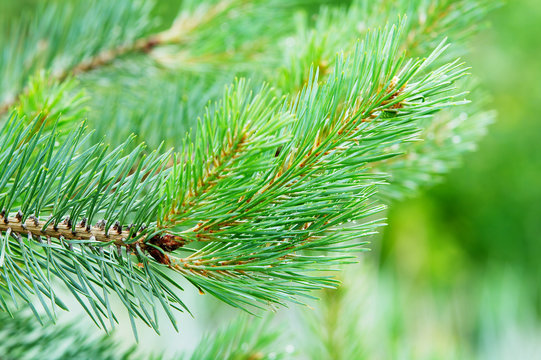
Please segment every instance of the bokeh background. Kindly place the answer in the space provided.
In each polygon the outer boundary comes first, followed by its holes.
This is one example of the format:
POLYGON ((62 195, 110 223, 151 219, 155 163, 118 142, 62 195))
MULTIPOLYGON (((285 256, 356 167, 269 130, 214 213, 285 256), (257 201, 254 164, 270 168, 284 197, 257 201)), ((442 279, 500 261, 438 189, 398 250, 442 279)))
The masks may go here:
MULTIPOLYGON (((382 238, 374 239, 373 251, 363 255, 363 267, 354 273, 358 282, 369 285, 359 290, 358 297, 370 297, 377 293, 376 299, 361 310, 372 315, 365 327, 366 335, 388 348, 382 352, 372 353, 375 357, 432 358, 541 359, 541 114, 541 0, 510 0, 489 15, 490 26, 479 33, 470 43, 471 51, 466 60, 491 96, 490 104, 498 113, 497 119, 475 152, 467 155, 461 166, 443 178, 440 183, 413 198, 393 205, 388 215, 389 223, 382 238)), ((193 303, 196 321, 187 316, 180 335, 165 331, 165 337, 158 338, 149 331, 142 335, 154 341, 145 342, 149 348, 175 350, 193 347, 197 338, 212 325, 225 322, 238 314, 211 301, 197 299, 188 299, 188 304, 193 303)), ((17 16, 23 8, 31 11, 37 0, 1 0, 3 16, 17 16)), ((174 17, 179 0, 159 1, 156 13, 165 18, 174 17)), ((131 342, 129 325, 119 333, 127 333, 124 341, 131 342)), ((278 318, 288 318, 287 313, 279 313, 278 318)))
POLYGON ((541 147, 539 141, 541 134, 541 119, 537 109, 541 101, 541 42, 540 38, 541 2, 536 0, 511 0, 489 15, 490 26, 475 37, 467 61, 492 96, 491 106, 498 111, 497 119, 475 153, 467 155, 462 166, 448 174, 441 183, 415 198, 395 205, 389 213, 389 225, 381 242, 380 271, 393 277, 399 292, 406 298, 402 310, 407 314, 419 302, 423 296, 430 297, 436 314, 451 314, 451 320, 447 322, 438 317, 441 326, 453 326, 448 329, 456 338, 457 344, 474 348, 482 358, 541 359, 541 147))

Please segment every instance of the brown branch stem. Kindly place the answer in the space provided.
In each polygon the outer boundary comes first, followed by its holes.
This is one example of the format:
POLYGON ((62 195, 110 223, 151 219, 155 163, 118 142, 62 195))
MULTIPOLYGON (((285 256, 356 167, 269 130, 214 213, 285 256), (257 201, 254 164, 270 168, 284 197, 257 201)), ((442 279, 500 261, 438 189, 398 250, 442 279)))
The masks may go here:
POLYGON ((28 219, 24 222, 15 217, 4 216, 0 215, 0 232, 4 232, 9 228, 12 232, 20 234, 30 234, 34 236, 41 236, 57 238, 62 238, 76 240, 88 240, 100 242, 112 242, 118 246, 124 246, 129 245, 125 242, 129 237, 129 232, 124 230, 119 232, 115 230, 110 229, 108 234, 103 227, 93 226, 88 227, 77 225, 73 231, 71 224, 69 226, 64 223, 56 225, 50 223, 44 230, 43 225, 36 218, 28 219))
POLYGON ((125 242, 130 236, 130 232, 126 230, 121 230, 117 227, 111 227, 107 232, 103 226, 86 226, 83 224, 78 224, 74 229, 70 223, 64 222, 58 225, 50 224, 43 228, 44 224, 34 217, 26 219, 23 223, 19 216, 9 217, 0 214, 0 232, 6 232, 9 228, 11 232, 24 236, 29 234, 33 237, 48 237, 57 239, 80 240, 85 240, 106 243, 110 242, 117 246, 132 249, 139 245, 141 249, 146 251, 157 261, 163 264, 169 265, 170 261, 167 252, 171 252, 183 246, 184 242, 182 238, 167 234, 157 235, 147 240, 143 238, 131 243, 125 242))

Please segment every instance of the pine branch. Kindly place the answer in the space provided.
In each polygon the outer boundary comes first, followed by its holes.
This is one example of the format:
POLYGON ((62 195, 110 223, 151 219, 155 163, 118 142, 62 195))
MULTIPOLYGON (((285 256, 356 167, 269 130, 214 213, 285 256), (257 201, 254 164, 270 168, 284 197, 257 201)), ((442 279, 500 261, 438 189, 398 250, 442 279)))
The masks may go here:
MULTIPOLYGON (((227 91, 214 114, 209 113, 202 123, 194 145, 187 143, 182 161, 169 172, 161 170, 169 157, 153 154, 142 158, 142 147, 125 158, 120 157, 124 146, 108 154, 100 144, 84 150, 82 128, 67 137, 62 147, 56 148, 55 134, 32 133, 34 123, 25 127, 11 120, 1 132, 7 150, 0 157, 1 203, 5 246, 22 248, 17 254, 4 253, 12 267, 5 290, 15 300, 12 284, 22 298, 30 302, 29 293, 42 294, 56 301, 48 279, 38 269, 49 269, 48 263, 56 264, 52 275, 61 279, 75 295, 82 294, 93 308, 86 311, 104 328, 102 316, 114 320, 108 309, 108 300, 98 295, 90 284, 99 282, 105 265, 113 273, 126 275, 128 282, 159 298, 167 312, 169 306, 185 307, 166 285, 172 283, 160 267, 168 267, 183 276, 197 287, 233 305, 243 307, 269 301, 280 303, 306 295, 309 290, 336 285, 330 277, 309 275, 315 264, 326 268, 351 260, 344 252, 359 247, 358 238, 373 233, 378 223, 348 223, 377 213, 382 207, 374 203, 374 190, 383 177, 369 172, 369 164, 395 155, 384 152, 390 145, 404 141, 415 134, 414 120, 453 105, 447 93, 454 81, 463 75, 463 70, 453 62, 425 75, 424 70, 445 49, 441 47, 424 61, 408 61, 398 56, 395 29, 376 31, 348 57, 340 59, 327 83, 319 84, 316 75, 296 99, 276 100, 267 87, 250 96, 249 86, 241 81, 227 91), (99 213, 106 221, 99 226, 91 226, 99 213), (114 256, 110 245, 119 245, 121 252, 114 256), (15 267, 18 258, 26 264, 26 270, 15 267), (29 288, 23 286, 23 277, 35 285, 29 288), (168 176, 164 191, 160 180, 164 174, 168 176), (128 219, 134 219, 129 231, 124 227, 128 219), (329 251, 336 251, 337 255, 319 255, 329 251), (34 249, 43 237, 46 241, 34 249), (139 262, 131 263, 133 255, 139 262), (183 258, 182 252, 192 253, 183 258), (70 276, 77 273, 78 281, 70 276)), ((155 320, 135 306, 135 292, 125 293, 111 277, 104 285, 119 295, 133 317, 143 318, 150 326, 157 327, 155 320)))
POLYGON ((309 255, 305 251, 346 251, 359 245, 353 240, 373 232, 375 224, 359 224, 344 228, 345 223, 374 214, 380 208, 372 203, 373 187, 381 182, 381 176, 367 172, 369 164, 395 155, 385 151, 391 144, 403 142, 417 132, 413 122, 453 105, 452 96, 444 95, 465 72, 457 63, 451 63, 425 75, 420 75, 444 49, 443 45, 424 61, 407 61, 397 56, 397 38, 394 28, 384 32, 373 31, 366 43, 359 45, 350 57, 338 59, 332 76, 322 85, 315 76, 298 97, 278 107, 283 115, 270 122, 276 103, 260 94, 248 97, 243 82, 230 90, 212 121, 207 117, 195 138, 196 143, 186 148, 184 160, 173 170, 167 190, 171 208, 165 207, 159 227, 182 238, 187 243, 204 243, 186 258, 169 255, 172 268, 179 272, 201 290, 206 291, 235 306, 252 305, 254 301, 271 301, 280 303, 285 299, 293 299, 310 289, 334 285, 330 278, 305 275, 316 262, 320 268, 349 260, 342 255, 335 256, 309 255), (264 120, 251 114, 254 108, 263 108, 264 120))
POLYGON ((66 308, 53 289, 53 279, 62 281, 98 326, 107 328, 104 319, 109 319, 111 327, 116 320, 109 303, 109 293, 115 293, 119 296, 132 319, 139 318, 149 325, 157 329, 156 313, 146 308, 156 308, 155 297, 175 324, 171 309, 184 310, 184 305, 174 290, 180 286, 160 269, 163 248, 168 251, 179 246, 178 242, 155 231, 155 221, 158 207, 163 198, 160 191, 163 168, 169 158, 169 154, 160 155, 156 152, 143 156, 144 147, 140 146, 126 156, 122 157, 125 145, 108 152, 107 147, 99 143, 84 150, 85 134, 83 126, 66 136, 61 146, 56 145, 57 131, 43 134, 43 124, 38 132, 33 132, 40 118, 27 125, 14 118, 0 129, 0 206, 3 210, 0 236, 2 277, 0 284, 1 308, 9 311, 8 298, 16 305, 21 300, 30 306, 37 315, 33 296, 37 296, 50 318, 54 318, 54 305, 66 308), (99 218, 96 226, 91 225, 99 218))
MULTIPOLYGON (((336 279, 319 272, 352 261, 351 251, 363 249, 359 239, 374 233, 381 222, 372 220, 383 209, 376 194, 386 179, 381 170, 388 159, 395 159, 422 130, 421 125, 431 124, 434 115, 463 103, 463 93, 454 86, 466 73, 459 62, 440 60, 446 46, 440 43, 429 57, 419 60, 400 56, 407 24, 366 33, 366 40, 329 61, 326 66, 312 69, 307 80, 293 75, 297 68, 291 71, 292 82, 302 79, 301 90, 288 98, 276 97, 280 90, 239 80, 225 91, 222 100, 207 110, 194 137, 187 137, 182 152, 172 157, 157 150, 148 154, 142 145, 133 146, 132 137, 110 152, 102 142, 92 143, 83 126, 68 134, 59 134, 58 122, 39 117, 27 125, 13 117, 0 131, 0 268, 0 308, 7 310, 22 300, 38 314, 33 301, 37 298, 49 317, 54 318, 54 307, 66 308, 53 289, 53 279, 61 280, 99 327, 108 328, 104 320, 117 321, 109 302, 109 294, 116 294, 127 309, 133 326, 136 318, 157 329, 156 298, 175 326, 173 310, 187 311, 176 291, 182 289, 174 276, 181 275, 202 292, 207 292, 232 305, 248 309, 270 303, 300 302, 311 290, 336 286, 336 279)), ((228 16, 216 1, 217 10, 196 26, 183 22, 193 37, 181 38, 191 45, 216 34, 216 21, 228 16)), ((72 56, 53 78, 69 67, 71 72, 86 61, 118 47, 100 45, 92 56, 72 56)), ((219 54, 223 46, 212 43, 192 54, 219 54)), ((33 69, 51 68, 58 51, 52 51, 44 67, 29 57, 33 69)), ((88 71, 116 58, 114 53, 99 60, 88 71)), ((129 43, 136 44, 145 32, 143 25, 129 43)), ((224 6, 233 13, 235 1, 226 1, 224 6)), ((168 33, 162 41, 182 41, 168 33)), ((63 91, 52 91, 54 99, 63 99, 63 91)), ((16 75, 25 80, 30 71, 25 69, 16 75)), ((251 44, 246 35, 235 45, 251 44)), ((240 22, 227 36, 239 32, 240 22)), ((74 110, 80 107, 75 100, 70 100, 74 110)), ((126 11, 123 1, 117 11, 126 11)))

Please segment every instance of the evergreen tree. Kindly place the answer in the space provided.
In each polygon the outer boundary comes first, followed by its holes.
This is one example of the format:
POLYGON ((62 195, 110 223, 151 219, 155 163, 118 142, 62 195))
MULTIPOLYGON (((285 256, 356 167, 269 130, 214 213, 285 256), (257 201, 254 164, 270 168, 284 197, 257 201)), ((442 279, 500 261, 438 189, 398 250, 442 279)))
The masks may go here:
MULTIPOLYGON (((32 358, 36 352, 51 352, 51 357, 117 358, 123 353, 113 353, 108 338, 79 341, 80 333, 63 324, 36 329, 28 310, 42 323, 55 322, 71 294, 98 327, 111 330, 119 319, 110 302, 119 301, 128 314, 137 338, 136 318, 158 331, 160 307, 176 328, 175 311, 190 312, 183 300, 183 291, 197 291, 249 311, 300 302, 321 289, 338 287, 337 275, 328 271, 355 261, 356 252, 366 249, 367 239, 383 225, 383 209, 394 200, 409 196, 455 166, 463 153, 473 148, 494 116, 485 109, 483 93, 459 57, 467 50, 467 38, 480 27, 493 2, 481 0, 389 1, 218 0, 182 1, 175 20, 157 16, 160 8, 151 1, 43 1, 22 14, 3 16, 0 38, 0 128, 0 308, 14 317, 2 320, 0 330, 9 335, 14 325, 23 338, 3 347, 15 358, 32 358), (69 338, 90 352, 78 353, 81 349, 47 348, 59 338, 69 338), (185 278, 194 287, 185 290, 178 279, 185 278), (26 340, 40 336, 43 346, 26 340)), ((240 321, 203 342, 191 358, 261 358, 281 355, 271 345, 276 335, 265 326, 240 321)))

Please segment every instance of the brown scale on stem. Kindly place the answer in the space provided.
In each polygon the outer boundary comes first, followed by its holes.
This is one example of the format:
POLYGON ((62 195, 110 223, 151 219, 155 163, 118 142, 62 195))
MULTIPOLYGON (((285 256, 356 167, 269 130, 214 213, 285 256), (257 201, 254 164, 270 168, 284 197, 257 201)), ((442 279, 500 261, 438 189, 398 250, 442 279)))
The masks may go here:
MULTIPOLYGON (((14 233, 25 236, 29 234, 34 237, 44 237, 60 239, 60 238, 72 240, 86 240, 98 242, 110 242, 118 247, 125 247, 128 251, 132 250, 138 245, 158 262, 165 265, 169 265, 170 261, 167 253, 172 252, 185 245, 185 241, 180 237, 168 234, 159 234, 145 241, 141 239, 131 243, 125 241, 130 238, 130 230, 123 230, 123 227, 117 223, 107 231, 102 220, 94 226, 89 226, 85 218, 81 222, 74 227, 72 221, 67 217, 62 223, 56 224, 49 224, 44 229, 44 223, 34 216, 30 216, 23 222, 23 215, 19 212, 14 216, 7 216, 2 212, 0 215, 0 231, 4 232, 10 229, 14 233)), ((131 234, 134 237, 138 234, 131 234)))

